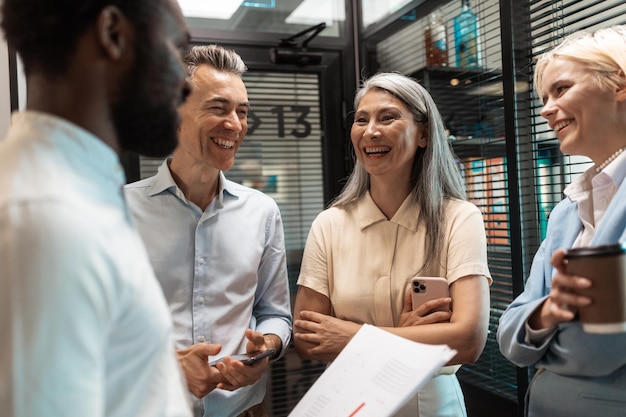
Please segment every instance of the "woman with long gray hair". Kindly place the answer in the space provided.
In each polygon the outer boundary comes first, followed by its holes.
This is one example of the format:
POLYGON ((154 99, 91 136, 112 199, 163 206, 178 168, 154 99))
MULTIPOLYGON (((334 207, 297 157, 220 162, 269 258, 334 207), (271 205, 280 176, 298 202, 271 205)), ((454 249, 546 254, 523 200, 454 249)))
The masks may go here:
POLYGON ((429 93, 416 80, 397 73, 379 73, 365 81, 355 97, 355 112, 351 138, 357 161, 345 187, 329 208, 318 215, 311 228, 303 257, 294 312, 295 345, 300 357, 332 362, 364 322, 421 343, 447 344, 459 353, 426 385, 405 408, 420 416, 466 416, 463 395, 455 375, 459 365, 477 360, 485 345, 488 327, 490 274, 487 265, 485 232, 481 212, 466 200, 463 180, 449 145, 441 116, 429 93), (413 277, 444 277, 449 287, 449 297, 438 298, 413 308, 411 298, 413 277))

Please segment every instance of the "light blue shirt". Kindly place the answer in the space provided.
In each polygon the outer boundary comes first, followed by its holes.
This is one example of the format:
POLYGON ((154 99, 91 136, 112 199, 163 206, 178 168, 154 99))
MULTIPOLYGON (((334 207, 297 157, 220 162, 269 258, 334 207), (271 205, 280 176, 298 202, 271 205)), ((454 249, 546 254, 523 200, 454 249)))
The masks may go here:
POLYGON ((43 113, 25 112, 14 114, 8 136, 0 145, 0 335, 0 402, 3 416, 14 417, 139 417, 187 417, 191 415, 183 379, 173 349, 171 317, 123 198, 124 175, 115 152, 90 133, 64 120, 43 113))
MULTIPOLYGON (((289 343, 291 335, 291 313, 282 222, 278 206, 271 198, 258 191, 229 181, 220 173, 220 187, 218 195, 203 212, 199 207, 188 201, 175 183, 165 160, 156 176, 128 185, 125 190, 128 201, 169 305, 174 321, 176 342, 179 349, 201 342, 222 344, 221 356, 245 352, 247 341, 244 331, 248 328, 267 334, 271 333, 281 337, 284 352, 289 343)), ((216 389, 204 398, 205 416, 218 417, 236 416, 250 407, 261 402, 265 395, 266 376, 255 384, 232 392, 216 389)))

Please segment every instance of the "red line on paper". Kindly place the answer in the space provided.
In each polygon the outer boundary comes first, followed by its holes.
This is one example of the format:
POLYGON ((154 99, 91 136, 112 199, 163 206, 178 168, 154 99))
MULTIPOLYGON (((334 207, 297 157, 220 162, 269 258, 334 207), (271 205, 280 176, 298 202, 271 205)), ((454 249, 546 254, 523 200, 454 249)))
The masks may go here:
POLYGON ((365 402, 361 403, 348 417, 354 417, 357 413, 359 411, 365 406, 365 402))

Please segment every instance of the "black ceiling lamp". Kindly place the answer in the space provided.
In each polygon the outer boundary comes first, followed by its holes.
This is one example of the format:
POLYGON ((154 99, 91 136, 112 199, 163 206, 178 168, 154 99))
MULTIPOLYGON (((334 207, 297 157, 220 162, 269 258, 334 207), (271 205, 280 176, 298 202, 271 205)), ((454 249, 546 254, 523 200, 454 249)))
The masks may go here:
POLYGON ((302 66, 313 65, 319 65, 322 60, 322 53, 313 52, 307 51, 307 44, 324 29, 326 28, 326 23, 323 22, 304 30, 288 38, 281 39, 277 48, 270 48, 269 53, 270 61, 275 64, 282 64, 302 66), (310 32, 313 33, 298 45, 296 39, 310 32))

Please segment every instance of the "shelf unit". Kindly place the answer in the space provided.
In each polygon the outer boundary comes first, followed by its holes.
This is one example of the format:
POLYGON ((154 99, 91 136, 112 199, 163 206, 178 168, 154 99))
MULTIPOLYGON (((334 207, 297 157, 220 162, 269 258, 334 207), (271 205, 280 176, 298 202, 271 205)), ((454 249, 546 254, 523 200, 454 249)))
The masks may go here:
POLYGON ((505 152, 504 144, 505 140, 502 125, 502 90, 501 73, 495 70, 481 69, 472 69, 453 67, 426 67, 409 74, 421 83, 431 94, 442 116, 448 130, 450 141, 457 156, 462 159, 479 156, 503 156, 505 152))

